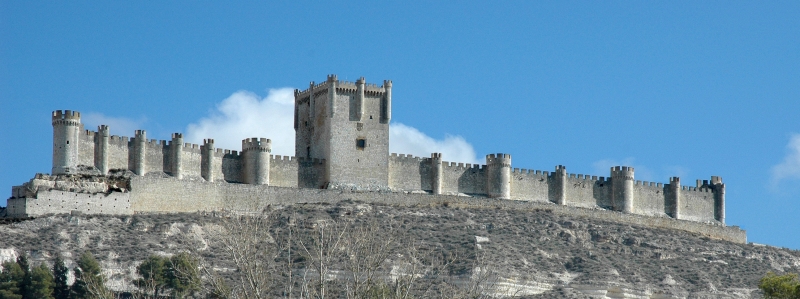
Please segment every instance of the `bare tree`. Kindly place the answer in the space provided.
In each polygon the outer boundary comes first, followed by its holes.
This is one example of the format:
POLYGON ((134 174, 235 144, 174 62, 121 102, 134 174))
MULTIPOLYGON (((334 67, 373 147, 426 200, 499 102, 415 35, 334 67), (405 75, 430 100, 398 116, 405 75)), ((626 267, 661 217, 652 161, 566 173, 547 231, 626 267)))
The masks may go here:
POLYGON ((200 259, 200 270, 203 276, 205 293, 211 298, 272 298, 276 297, 309 299, 338 298, 402 299, 419 297, 440 298, 485 298, 493 293, 497 278, 495 272, 490 270, 481 251, 472 256, 461 252, 454 253, 439 245, 424 244, 416 241, 389 219, 379 221, 359 216, 330 218, 312 216, 300 217, 295 213, 290 215, 273 212, 236 216, 225 219, 216 239, 236 270, 225 275, 208 263, 200 259))
POLYGON ((345 236, 347 233, 347 225, 333 221, 322 221, 312 220, 307 223, 308 233, 306 238, 299 240, 299 244, 309 262, 304 273, 304 292, 308 297, 322 299, 326 298, 327 284, 328 277, 330 273, 330 268, 340 255, 345 236), (309 276, 309 270, 313 270, 316 277, 309 276))
POLYGON ((223 230, 219 235, 220 242, 226 254, 236 267, 236 277, 233 286, 228 287, 218 275, 215 270, 206 263, 202 263, 201 270, 213 288, 208 291, 216 297, 233 298, 272 298, 271 294, 278 285, 275 275, 277 269, 274 261, 280 252, 269 231, 272 213, 265 213, 260 215, 246 216, 234 216, 224 221, 223 230))
POLYGON ((103 279, 87 278, 85 281, 86 292, 87 298, 106 299, 114 299, 119 298, 112 291, 105 287, 103 279))
POLYGON ((388 257, 394 253, 398 246, 395 231, 391 228, 381 228, 377 222, 373 221, 368 223, 355 223, 347 232, 346 236, 343 240, 344 268, 349 277, 345 282, 346 294, 348 298, 368 298, 375 288, 384 286, 386 273, 388 272, 387 261, 388 257))

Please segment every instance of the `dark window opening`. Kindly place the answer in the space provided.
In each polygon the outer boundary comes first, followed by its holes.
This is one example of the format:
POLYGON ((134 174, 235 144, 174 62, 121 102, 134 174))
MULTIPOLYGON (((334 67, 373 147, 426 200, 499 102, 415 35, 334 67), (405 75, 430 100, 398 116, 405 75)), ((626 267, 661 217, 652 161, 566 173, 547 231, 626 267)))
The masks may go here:
POLYGON ((69 144, 69 141, 67 139, 66 144, 69 144))
POLYGON ((307 158, 310 158, 310 147, 307 147, 307 158))
POLYGON ((357 139, 356 142, 356 146, 358 150, 364 150, 364 149, 366 146, 366 140, 364 139, 357 139))
POLYGON ((373 117, 374 116, 370 115, 370 119, 373 119, 373 117))

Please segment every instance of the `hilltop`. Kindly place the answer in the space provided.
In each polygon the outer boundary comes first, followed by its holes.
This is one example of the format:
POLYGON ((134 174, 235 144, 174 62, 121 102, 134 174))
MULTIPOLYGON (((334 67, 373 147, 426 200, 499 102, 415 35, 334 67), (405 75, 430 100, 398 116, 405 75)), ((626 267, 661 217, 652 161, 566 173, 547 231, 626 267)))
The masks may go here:
MULTIPOLYGON (((389 228, 422 247, 460 254, 459 269, 449 272, 456 279, 467 281, 476 274, 476 264, 498 275, 486 292, 510 293, 523 298, 622 298, 729 298, 758 297, 757 282, 767 271, 800 272, 800 252, 760 245, 732 243, 678 230, 652 228, 574 215, 559 214, 547 209, 508 209, 500 207, 458 207, 445 204, 398 206, 348 201, 331 203, 270 206, 268 212, 278 219, 297 219, 306 223, 344 220, 368 223, 389 228)), ((150 254, 169 255, 182 251, 191 251, 221 270, 235 267, 224 256, 220 237, 224 232, 224 223, 233 216, 223 212, 203 213, 112 215, 51 215, 0 226, 0 257, 7 260, 22 251, 29 254, 33 263, 52 260, 57 253, 66 256, 69 267, 82 252, 88 250, 97 256, 110 279, 110 287, 119 290, 130 289, 136 265, 150 254)), ((283 240, 284 227, 289 222, 275 222, 270 239, 283 240)))

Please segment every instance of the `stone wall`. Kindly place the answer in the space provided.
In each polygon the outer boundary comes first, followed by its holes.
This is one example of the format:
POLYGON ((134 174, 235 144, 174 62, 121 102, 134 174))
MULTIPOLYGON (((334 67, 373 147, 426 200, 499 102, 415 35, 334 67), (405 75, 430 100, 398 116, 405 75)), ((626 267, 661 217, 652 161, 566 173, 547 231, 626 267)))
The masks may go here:
POLYGON ((81 125, 79 142, 78 161, 78 165, 89 166, 94 166, 94 159, 95 145, 94 140, 95 136, 95 132, 83 130, 83 125, 81 125))
MULTIPOLYGON (((270 164, 270 184, 287 187, 299 187, 299 178, 309 179, 300 187, 309 187, 318 188, 325 185, 324 180, 324 163, 319 159, 311 159, 306 167, 301 169, 298 165, 298 160, 289 156, 271 156, 270 164)), ((149 139, 145 143, 145 167, 147 173, 160 173, 172 175, 175 162, 171 155, 173 143, 162 140, 149 139)), ((222 149, 215 149, 213 155, 212 170, 215 180, 221 180, 227 182, 242 182, 243 161, 241 152, 222 149)), ((108 157, 110 169, 132 170, 135 162, 136 147, 134 138, 115 136, 111 136, 109 140, 108 157)), ((202 178, 202 145, 186 143, 180 145, 182 175, 195 178, 202 178)), ((77 159, 80 165, 95 167, 95 136, 100 136, 95 132, 84 130, 78 139, 79 143, 77 159)))
POLYGON ((184 176, 201 177, 201 159, 200 146, 197 144, 192 144, 186 143, 181 146, 182 162, 182 173, 184 176))
POLYGON ((715 221, 714 216, 714 197, 712 191, 707 188, 700 188, 683 186, 681 192, 681 196, 679 200, 680 206, 681 204, 679 219, 701 222, 711 222, 715 221))
POLYGON ((557 213, 651 227, 681 230, 739 243, 746 243, 746 235, 744 231, 735 226, 729 227, 719 224, 680 220, 667 217, 658 217, 637 215, 599 209, 589 209, 558 205, 545 201, 530 202, 515 200, 501 200, 477 197, 417 194, 398 192, 353 192, 338 190, 274 187, 262 185, 232 184, 218 182, 210 183, 198 180, 187 180, 133 177, 131 183, 131 210, 138 212, 186 212, 226 210, 248 212, 261 210, 270 205, 305 203, 330 203, 348 200, 406 206, 417 205, 446 205, 455 207, 492 208, 502 208, 526 210, 537 209, 547 209, 557 213))
POLYGON ((476 165, 453 162, 444 161, 442 175, 442 194, 486 194, 486 185, 487 180, 485 167, 480 167, 481 165, 476 165))
POLYGON ((111 136, 109 139, 109 151, 108 155, 109 165, 109 169, 119 169, 128 170, 133 163, 131 162, 129 152, 131 152, 132 143, 131 145, 128 137, 116 136, 111 136))
POLYGON ((160 140, 150 139, 145 144, 145 166, 148 172, 166 172, 170 171, 169 166, 169 148, 164 140, 160 140))
POLYGON ((393 190, 402 191, 412 191, 423 190, 428 191, 432 190, 431 181, 432 176, 431 172, 429 158, 424 158, 401 154, 392 153, 389 158, 389 185, 393 190))
POLYGON ((546 202, 550 201, 549 186, 549 173, 546 171, 539 171, 523 169, 515 169, 512 171, 511 184, 511 199, 518 200, 531 201, 546 202))
POLYGON ((276 155, 271 157, 270 168, 270 181, 268 185, 286 187, 298 187, 298 175, 299 167, 298 160, 293 157, 276 155))
POLYGON ((217 179, 229 182, 244 182, 241 174, 242 166, 240 152, 218 149, 214 153, 213 169, 212 171, 217 179))
POLYGON ((666 206, 665 189, 664 185, 659 183, 636 181, 634 185, 634 204, 633 206, 635 214, 657 216, 664 216, 668 215, 667 207, 666 206))
MULTIPOLYGON (((347 88, 339 88, 336 93, 334 98, 335 106, 334 116, 325 119, 324 125, 329 126, 329 138, 326 142, 329 146, 327 156, 318 158, 324 158, 328 164, 328 179, 330 184, 347 186, 360 181, 360 188, 375 189, 387 189, 389 186, 388 181, 389 173, 388 159, 389 151, 388 124, 380 123, 381 97, 365 95, 363 101, 363 112, 359 115, 357 107, 359 100, 354 90, 347 88), (363 146, 358 145, 359 140, 363 140, 363 146)), ((344 81, 341 85, 347 85, 344 81)))
POLYGON ((35 198, 14 198, 8 199, 7 212, 8 217, 22 217, 29 216, 34 217, 49 214, 58 214, 67 213, 75 211, 87 214, 109 214, 113 215, 122 214, 133 214, 134 209, 131 209, 131 193, 125 192, 112 192, 108 194, 102 193, 80 193, 56 190, 48 190, 44 191, 38 191, 35 198))
POLYGON ((579 174, 568 174, 566 181, 566 191, 565 204, 572 206, 591 208, 600 206, 598 202, 604 202, 609 193, 605 190, 608 186, 599 182, 596 175, 593 180, 591 176, 579 174))
MULTIPOLYGON (((346 177, 339 177, 345 181, 357 181, 363 179, 366 185, 381 186, 383 173, 386 172, 388 189, 396 191, 432 191, 434 175, 430 158, 393 154, 386 156, 386 165, 379 159, 372 159, 377 154, 355 149, 357 136, 363 132, 370 139, 382 140, 380 136, 371 134, 382 134, 381 123, 371 114, 380 112, 377 97, 365 97, 365 118, 373 117, 373 129, 360 131, 354 127, 347 139, 356 154, 345 158, 337 157, 339 165, 331 166, 328 161, 320 159, 299 159, 287 156, 270 156, 269 184, 275 186, 301 188, 330 188, 330 176, 325 175, 332 167, 346 177), (374 180, 365 179, 374 175, 374 180)), ((567 174, 563 184, 564 205, 589 208, 620 209, 612 205, 611 190, 612 180, 601 177, 578 174, 567 174)), ((516 168, 511 172, 510 199, 540 202, 557 202, 562 178, 545 171, 536 171, 516 168)), ((487 196, 487 166, 442 161, 441 194, 461 194, 487 196)), ((705 184, 699 187, 681 186, 679 219, 701 222, 719 221, 715 215, 714 189, 705 184)), ((667 184, 635 181, 633 188, 633 203, 631 213, 652 216, 672 216, 671 204, 667 199, 667 184)), ((216 181, 234 183, 243 182, 243 162, 241 152, 217 149, 213 152, 212 170, 216 181)), ((172 174, 175 162, 171 157, 173 145, 163 140, 147 140, 145 144, 145 164, 147 173, 172 174)), ((131 169, 135 161, 136 147, 133 140, 127 137, 111 136, 109 140, 108 156, 110 169, 131 169)), ((202 158, 200 145, 185 143, 180 145, 182 175, 187 178, 203 180, 201 170, 202 158)), ((78 137, 77 165, 94 166, 97 133, 84 131, 78 137)), ((339 150, 344 150, 345 144, 334 144, 339 150)), ((386 144, 374 145, 368 141, 365 145, 382 147, 386 144)), ((357 122, 343 121, 355 126, 357 122)))

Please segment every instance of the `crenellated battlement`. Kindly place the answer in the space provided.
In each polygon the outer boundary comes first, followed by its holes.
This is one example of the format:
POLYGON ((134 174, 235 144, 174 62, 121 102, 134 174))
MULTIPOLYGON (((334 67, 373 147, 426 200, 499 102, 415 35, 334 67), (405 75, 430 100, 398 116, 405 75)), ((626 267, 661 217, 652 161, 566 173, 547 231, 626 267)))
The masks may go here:
POLYGON ((294 94, 295 98, 300 102, 308 101, 310 96, 318 97, 327 92, 328 88, 335 85, 336 88, 336 92, 344 94, 354 94, 359 92, 359 82, 362 82, 363 89, 366 96, 382 96, 387 92, 387 88, 391 90, 392 80, 384 80, 382 87, 374 83, 367 83, 364 77, 360 77, 356 82, 340 80, 339 81, 337 75, 328 75, 327 80, 319 83, 311 81, 308 89, 303 90, 295 89, 294 94))
POLYGON ((536 170, 532 169, 516 168, 512 169, 512 173, 525 176, 538 176, 536 177, 542 176, 547 177, 551 174, 550 173, 549 171, 536 170))
POLYGON ((71 125, 76 125, 80 122, 81 116, 80 112, 69 110, 57 110, 52 112, 52 118, 53 124, 57 123, 71 125))
POLYGON ((422 161, 429 158, 420 157, 417 157, 413 155, 409 154, 403 154, 391 153, 390 158, 396 161, 411 162, 417 162, 422 161))
POLYGON ((257 151, 271 153, 271 140, 266 138, 250 138, 242 140, 242 151, 257 151))
POLYGON ((127 136, 125 136, 111 135, 109 141, 112 144, 119 145, 119 146, 123 145, 127 146, 130 141, 130 138, 127 136))
POLYGON ((633 167, 623 166, 614 166, 616 167, 611 167, 611 172, 610 172, 613 179, 626 180, 633 180, 634 176, 634 169, 633 167))
POLYGON ((146 146, 149 148, 163 148, 167 146, 167 141, 165 140, 150 139, 146 141, 146 146))
POLYGON ((601 177, 584 174, 579 174, 569 173, 568 176, 569 179, 577 180, 592 181, 599 181, 597 180, 603 181, 605 177, 601 177))
POLYGON ((634 184, 634 186, 651 187, 660 188, 664 188, 664 184, 663 183, 651 182, 636 180, 634 184))
POLYGON ((493 165, 491 166, 498 165, 504 167, 510 167, 511 163, 511 154, 498 153, 496 154, 490 154, 486 156, 486 164, 489 165, 493 165))
POLYGON ((635 169, 629 166, 610 167, 609 176, 569 173, 565 165, 557 165, 552 172, 512 167, 512 156, 506 152, 485 155, 485 165, 446 160, 442 153, 436 152, 427 157, 390 153, 388 147, 392 80, 383 80, 383 85, 368 83, 363 76, 353 82, 341 80, 334 74, 329 74, 323 82, 310 81, 307 90, 295 90, 294 128, 296 133, 295 155, 271 155, 271 139, 261 137, 243 138, 240 150, 216 148, 214 139, 207 138, 200 144, 185 143, 183 133, 173 133, 170 140, 147 139, 146 130, 135 130, 133 137, 110 136, 107 124, 98 126, 97 131, 83 130, 79 112, 68 110, 53 111, 54 146, 53 151, 53 174, 72 174, 94 166, 103 176, 111 170, 130 170, 140 179, 157 181, 168 174, 174 182, 185 178, 198 183, 267 185, 296 188, 342 189, 354 191, 379 191, 477 197, 548 203, 567 206, 620 211, 625 213, 724 225, 725 185, 720 177, 712 176, 710 180, 696 180, 695 186, 682 186, 679 177, 670 177, 667 183, 635 180, 635 169))

